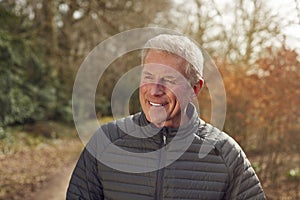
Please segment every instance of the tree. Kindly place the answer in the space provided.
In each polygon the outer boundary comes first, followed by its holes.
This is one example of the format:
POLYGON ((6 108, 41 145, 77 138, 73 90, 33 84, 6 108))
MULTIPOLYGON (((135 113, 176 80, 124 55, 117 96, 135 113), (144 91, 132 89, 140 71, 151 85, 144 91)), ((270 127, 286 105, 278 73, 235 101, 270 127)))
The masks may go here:
MULTIPOLYGON (((55 93, 56 103, 55 112, 53 116, 57 119, 72 121, 71 96, 74 79, 76 71, 82 62, 85 56, 100 42, 110 36, 131 28, 147 26, 155 17, 158 12, 168 8, 170 4, 169 0, 139 1, 133 1, 127 0, 123 1, 95 0, 90 1, 78 0, 51 0, 47 1, 43 0, 36 0, 20 1, 9 0, 0 2, 12 11, 17 16, 21 16, 22 21, 30 26, 31 31, 25 31, 22 33, 23 37, 31 37, 36 39, 31 42, 38 42, 48 61, 49 66, 52 66, 54 76, 56 80, 53 84, 57 92, 55 93)), ((109 109, 109 95, 104 96, 100 93, 96 98, 101 100, 97 106, 104 112, 109 109)), ((132 58, 124 59, 121 67, 126 68, 126 62, 131 62, 132 58)), ((119 69, 109 71, 112 73, 121 73, 120 66, 119 69)), ((118 77, 114 74, 109 74, 107 82, 111 78, 118 77)))
POLYGON ((178 18, 170 19, 170 21, 177 21, 181 18, 185 17, 187 20, 180 25, 185 32, 193 38, 216 59, 221 59, 227 63, 237 63, 242 64, 246 67, 254 63, 257 58, 259 53, 265 48, 271 44, 280 44, 278 37, 281 32, 280 32, 289 22, 285 19, 279 16, 267 5, 265 1, 259 0, 240 0, 232 2, 226 2, 203 0, 191 0, 178 5, 177 10, 177 14, 178 18))
POLYGON ((294 0, 295 4, 295 8, 297 13, 298 20, 298 24, 300 24, 300 2, 296 0, 294 0))
POLYGON ((227 119, 225 129, 235 137, 246 150, 247 152, 259 154, 258 165, 260 169, 259 175, 263 182, 271 181, 274 188, 278 187, 279 179, 285 176, 289 169, 294 168, 299 165, 293 160, 299 150, 299 131, 300 113, 298 108, 300 104, 300 86, 299 82, 300 74, 300 64, 298 54, 293 50, 288 49, 284 45, 278 49, 270 47, 265 49, 264 52, 255 63, 255 68, 251 71, 242 71, 243 68, 233 71, 225 71, 227 78, 224 79, 228 96, 227 107, 227 119))
POLYGON ((50 115, 49 111, 53 108, 55 100, 55 89, 50 83, 52 82, 51 71, 48 67, 39 49, 37 49, 36 42, 33 42, 32 38, 23 38, 18 36, 21 35, 25 32, 30 31, 30 28, 23 24, 21 18, 10 12, 0 4, 0 28, 0 53, 0 87, 2 90, 0 96, 1 113, 0 114, 0 126, 10 125, 16 123, 23 123, 24 121, 40 119, 50 115))

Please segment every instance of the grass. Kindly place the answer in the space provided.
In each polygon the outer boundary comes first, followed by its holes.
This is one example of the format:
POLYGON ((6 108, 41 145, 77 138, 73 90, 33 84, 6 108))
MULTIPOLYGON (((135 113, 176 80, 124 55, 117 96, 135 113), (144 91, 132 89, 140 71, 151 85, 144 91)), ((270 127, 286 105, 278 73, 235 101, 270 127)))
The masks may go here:
POLYGON ((42 122, 37 122, 33 124, 27 125, 21 125, 13 127, 9 127, 5 128, 0 127, 0 157, 6 155, 13 154, 21 150, 33 148, 41 144, 49 144, 57 142, 57 140, 61 139, 72 138, 76 138, 76 132, 74 128, 70 126, 64 124, 51 121, 40 121, 42 122))
POLYGON ((63 167, 77 160, 83 146, 81 142, 77 137, 75 129, 71 126, 60 123, 49 121, 42 121, 34 124, 4 128, 0 128, 0 178, 0 199, 30 199, 30 194, 38 189, 38 188, 63 167))

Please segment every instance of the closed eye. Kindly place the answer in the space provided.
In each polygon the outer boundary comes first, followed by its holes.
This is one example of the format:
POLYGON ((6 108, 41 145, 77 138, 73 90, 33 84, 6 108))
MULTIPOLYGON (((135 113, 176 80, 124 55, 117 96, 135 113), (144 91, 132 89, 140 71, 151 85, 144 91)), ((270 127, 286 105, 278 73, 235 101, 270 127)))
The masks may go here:
POLYGON ((151 73, 147 72, 143 72, 142 76, 142 80, 147 81, 153 80, 154 78, 154 77, 151 73))
POLYGON ((161 80, 165 83, 176 84, 176 79, 164 78, 161 80))

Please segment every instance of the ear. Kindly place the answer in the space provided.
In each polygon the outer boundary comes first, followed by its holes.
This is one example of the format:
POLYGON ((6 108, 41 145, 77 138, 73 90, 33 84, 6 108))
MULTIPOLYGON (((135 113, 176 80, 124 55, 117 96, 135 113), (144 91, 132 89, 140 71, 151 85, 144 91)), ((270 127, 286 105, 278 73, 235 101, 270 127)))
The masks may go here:
POLYGON ((193 86, 193 88, 195 95, 198 95, 201 90, 203 86, 204 81, 201 79, 193 86))

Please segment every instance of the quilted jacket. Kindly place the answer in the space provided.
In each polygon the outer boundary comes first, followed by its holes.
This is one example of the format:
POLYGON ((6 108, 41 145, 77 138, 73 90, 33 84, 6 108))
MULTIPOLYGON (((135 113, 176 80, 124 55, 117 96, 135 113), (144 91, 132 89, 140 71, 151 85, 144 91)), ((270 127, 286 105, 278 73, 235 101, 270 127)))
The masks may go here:
POLYGON ((258 178, 241 148, 232 138, 225 133, 199 119, 196 112, 192 111, 191 120, 188 126, 178 129, 164 127, 159 129, 147 121, 144 114, 140 113, 103 125, 93 136, 83 151, 73 172, 67 192, 67 199, 82 199, 99 200, 103 199, 120 200, 154 200, 169 199, 209 199, 213 200, 224 199, 228 200, 265 199, 264 193, 258 178), (140 137, 126 133, 140 133, 140 137), (106 137, 109 142, 104 142, 106 137), (138 127, 146 127, 141 129, 138 127))

